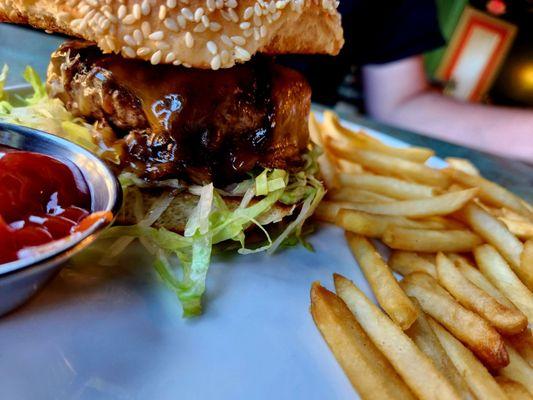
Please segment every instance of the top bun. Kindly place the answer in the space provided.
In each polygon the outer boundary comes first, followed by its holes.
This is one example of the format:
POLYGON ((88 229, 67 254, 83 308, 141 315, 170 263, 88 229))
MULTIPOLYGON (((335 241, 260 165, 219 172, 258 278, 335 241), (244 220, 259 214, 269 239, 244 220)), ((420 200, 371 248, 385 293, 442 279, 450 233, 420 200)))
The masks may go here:
POLYGON ((116 0, 0 0, 0 21, 29 24, 35 27, 82 38, 96 43, 104 53, 119 53, 124 57, 144 59, 154 64, 165 63, 205 69, 228 68, 248 60, 257 52, 272 54, 337 54, 344 43, 340 16, 336 9, 338 0, 116 0))

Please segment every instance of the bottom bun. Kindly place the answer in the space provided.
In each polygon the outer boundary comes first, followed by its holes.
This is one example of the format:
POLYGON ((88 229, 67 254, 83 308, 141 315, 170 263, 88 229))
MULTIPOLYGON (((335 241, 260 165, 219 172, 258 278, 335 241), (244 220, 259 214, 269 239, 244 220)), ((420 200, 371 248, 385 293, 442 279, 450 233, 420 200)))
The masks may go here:
MULTIPOLYGON (((179 233, 183 233, 187 222, 193 210, 198 203, 199 197, 187 192, 181 192, 176 195, 168 207, 152 226, 156 228, 164 228, 179 233)), ((293 213, 295 206, 289 206, 278 202, 266 212, 257 218, 257 222, 262 225, 266 225, 279 222, 293 213)), ((128 190, 125 194, 123 207, 117 218, 116 223, 120 225, 131 225, 138 222, 136 218, 134 209, 136 202, 136 191, 132 190, 128 190)), ((145 215, 157 199, 161 197, 161 192, 147 189, 140 189, 143 207, 143 215, 145 215)), ((223 196, 225 203, 230 209, 234 209, 238 207, 241 201, 241 197, 233 197, 223 196)), ((252 200, 251 204, 257 202, 257 200, 252 200)))

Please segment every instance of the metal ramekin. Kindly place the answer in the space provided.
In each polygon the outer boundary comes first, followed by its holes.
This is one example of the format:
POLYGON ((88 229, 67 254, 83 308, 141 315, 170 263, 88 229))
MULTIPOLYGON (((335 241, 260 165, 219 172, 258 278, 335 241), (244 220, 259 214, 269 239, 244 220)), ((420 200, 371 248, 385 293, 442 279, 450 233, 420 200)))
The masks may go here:
MULTIPOLYGON (((109 211, 113 214, 113 218, 118 214, 122 201, 122 190, 116 178, 103 161, 93 154, 77 145, 59 137, 44 132, 29 128, 0 122, 0 145, 22 150, 45 154, 64 161, 70 161, 78 167, 85 179, 90 189, 92 201, 92 211, 109 211)), ((36 257, 18 260, 0 265, 0 315, 7 313, 25 302, 49 281, 61 268, 65 261, 92 243, 103 229, 110 225, 113 221, 106 221, 92 226, 78 236, 71 236, 52 249, 36 257)))

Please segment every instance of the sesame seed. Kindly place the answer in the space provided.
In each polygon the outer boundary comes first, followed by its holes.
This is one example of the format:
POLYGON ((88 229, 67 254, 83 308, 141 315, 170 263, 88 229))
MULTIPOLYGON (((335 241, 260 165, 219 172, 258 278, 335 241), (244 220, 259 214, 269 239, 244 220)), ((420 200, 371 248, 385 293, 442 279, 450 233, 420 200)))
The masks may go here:
POLYGON ((130 47, 126 46, 122 47, 122 53, 126 56, 130 58, 134 58, 136 55, 135 51, 130 47))
POLYGON ((89 11, 90 7, 89 5, 81 3, 82 4, 79 8, 79 10, 81 14, 85 14, 89 11))
POLYGON ((217 9, 221 9, 223 6, 224 5, 223 0, 215 0, 215 5, 217 9))
POLYGON ((177 1, 175 0, 167 0, 166 4, 168 8, 172 9, 176 7, 177 5, 177 1))
POLYGON ((211 22, 209 26, 209 29, 214 32, 216 32, 220 30, 221 29, 221 25, 219 23, 215 22, 211 22))
POLYGON ((181 29, 185 28, 187 22, 186 21, 185 17, 182 15, 178 15, 176 18, 176 19, 181 29))
POLYGON ((137 20, 141 18, 141 8, 139 4, 134 4, 133 7, 132 12, 135 19, 137 20))
POLYGON ((162 40, 164 37, 164 32, 162 31, 156 31, 152 33, 148 36, 149 39, 154 40, 162 40))
POLYGON ((126 16, 127 12, 127 7, 123 4, 119 6, 117 13, 118 18, 121 20, 126 16))
POLYGON ((241 46, 245 44, 246 42, 245 38, 241 36, 232 36, 231 39, 232 42, 236 44, 241 46))
POLYGON ((250 19, 254 13, 254 11, 253 7, 249 7, 247 8, 246 8, 243 14, 243 19, 246 20, 250 19))
POLYGON ((164 21, 164 24, 169 30, 177 32, 179 29, 177 24, 174 20, 170 18, 166 18, 164 21))
POLYGON ((198 24, 198 26, 197 24, 193 30, 195 32, 199 33, 204 32, 207 28, 202 24, 198 24))
POLYGON ((189 8, 182 8, 181 13, 187 20, 192 21, 194 19, 194 15, 193 14, 189 8))
POLYGON ((281 9, 285 8, 287 4, 287 2, 286 1, 282 1, 280 0, 276 2, 276 7, 278 10, 281 9))
POLYGON ((192 34, 190 32, 186 32, 185 37, 185 43, 188 48, 192 48, 194 45, 194 40, 192 34))
POLYGON ((135 18, 132 14, 129 14, 123 18, 122 22, 127 25, 129 25, 134 23, 136 19, 135 18))
POLYGON ((234 47, 232 46, 234 45, 232 41, 228 36, 223 34, 220 37, 223 43, 230 47, 234 47))
POLYGON ((231 22, 231 19, 228 13, 223 10, 221 10, 220 13, 224 20, 229 21, 227 22, 231 22))
POLYGON ((143 36, 142 32, 138 29, 136 29, 133 33, 133 38, 135 39, 136 43, 136 45, 140 45, 141 44, 143 40, 143 36))
POLYGON ((208 41, 206 44, 206 46, 209 52, 214 55, 218 52, 218 48, 215 42, 211 41, 208 41))
POLYGON ((165 5, 161 5, 159 9, 158 16, 158 17, 160 20, 164 20, 166 16, 167 12, 167 9, 165 5))
POLYGON ((281 15, 281 11, 277 11, 276 13, 272 14, 272 17, 271 17, 273 21, 276 21, 281 15))
POLYGON ((254 6, 254 11, 257 16, 260 16, 262 13, 262 11, 260 6, 257 2, 254 6))
POLYGON ((260 32, 258 28, 254 28, 254 38, 257 42, 260 38, 260 32))
POLYGON ((253 21, 255 26, 261 26, 262 24, 261 18, 257 16, 254 16, 253 21))
POLYGON ((144 56, 149 54, 150 52, 150 48, 146 47, 142 47, 138 48, 136 53, 137 53, 138 56, 144 56))
POLYGON ((235 49, 235 55, 237 59, 245 61, 250 59, 251 57, 250 53, 246 50, 243 48, 239 46, 236 46, 235 49))
POLYGON ((212 69, 214 70, 218 70, 221 66, 221 60, 220 55, 215 55, 212 59, 210 64, 212 69))
POLYGON ((206 28, 210 26, 210 22, 208 17, 206 16, 208 15, 203 15, 201 19, 202 24, 206 27, 206 28))
POLYGON ((194 21, 199 22, 204 14, 204 9, 200 7, 198 8, 197 8, 194 14, 194 21))
POLYGON ((226 64, 229 60, 230 56, 228 51, 226 50, 222 50, 220 54, 220 57, 223 64, 226 64))
POLYGON ((245 38, 247 38, 253 35, 253 29, 250 29, 243 31, 243 33, 242 33, 245 38))
POLYGON ((141 30, 145 38, 146 38, 150 35, 151 31, 151 27, 149 22, 148 21, 144 21, 141 25, 141 30))
POLYGON ((214 11, 216 9, 215 0, 206 0, 206 7, 207 7, 209 11, 214 11))
POLYGON ((141 11, 144 16, 146 16, 150 14, 151 8, 150 4, 149 4, 148 0, 143 0, 142 4, 141 5, 141 11))
POLYGON ((116 49, 116 45, 112 37, 108 36, 105 37, 105 42, 106 42, 110 50, 113 51, 116 49))
POLYGON ((187 63, 182 63, 183 66, 187 68, 191 68, 191 64, 187 63))
POLYGON ((267 29, 264 25, 260 27, 260 34, 261 38, 262 38, 266 37, 267 33, 267 29))
POLYGON ((180 2, 185 4, 189 4, 191 2, 188 0, 180 0, 180 2))
POLYGON ((165 62, 167 63, 171 63, 171 62, 175 61, 176 56, 175 55, 173 52, 169 52, 166 56, 165 58, 165 62))
POLYGON ((241 30, 245 30, 250 28, 250 23, 248 22, 241 22, 239 26, 241 30))
POLYGON ((101 22, 99 24, 100 28, 102 31, 106 31, 109 27, 111 23, 111 21, 107 19, 103 19, 105 20, 101 20, 101 22))
POLYGON ((274 13, 276 10, 276 6, 274 2, 272 1, 271 1, 268 6, 268 10, 270 13, 274 13))
POLYGON ((239 18, 237 14, 234 10, 235 9, 229 8, 228 10, 228 14, 232 21, 236 23, 239 21, 239 18))
POLYGON ((237 1, 235 0, 227 0, 226 2, 226 6, 229 8, 236 8, 237 6, 237 1))
POLYGON ((162 56, 162 52, 161 50, 157 50, 151 57, 150 60, 151 64, 155 65, 160 63, 162 56))
POLYGON ((172 62, 173 65, 178 66, 181 64, 181 60, 176 60, 172 62))
POLYGON ((118 21, 117 17, 107 10, 104 12, 105 17, 111 21, 111 22, 115 23, 119 22, 118 21))
POLYGON ((125 34, 123 38, 126 43, 130 46, 135 47, 136 45, 134 38, 130 35, 125 34))
POLYGON ((155 45, 157 49, 164 50, 166 50, 170 48, 170 45, 165 42, 161 41, 157 41, 155 45))

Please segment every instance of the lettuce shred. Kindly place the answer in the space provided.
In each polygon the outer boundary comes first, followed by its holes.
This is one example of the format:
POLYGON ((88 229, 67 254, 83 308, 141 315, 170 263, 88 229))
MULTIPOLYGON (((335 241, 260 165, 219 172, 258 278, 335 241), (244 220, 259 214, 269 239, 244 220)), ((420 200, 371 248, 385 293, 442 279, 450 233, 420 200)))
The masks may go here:
MULTIPOLYGON (((102 264, 113 263, 121 252, 132 242, 137 239, 154 258, 154 267, 163 282, 175 292, 182 305, 184 317, 191 317, 202 313, 202 300, 213 249, 223 243, 236 243, 240 255, 264 251, 271 253, 284 246, 301 243, 310 248, 302 237, 302 229, 307 218, 311 216, 325 193, 322 183, 314 177, 318 171, 317 158, 321 151, 315 146, 304 156, 305 166, 299 173, 291 173, 277 169, 265 169, 245 180, 225 188, 216 188, 211 184, 203 186, 186 186, 174 179, 158 182, 156 186, 168 188, 145 214, 139 190, 148 184, 132 173, 124 172, 119 176, 123 191, 134 191, 136 202, 134 207, 137 224, 129 226, 113 226, 103 233, 102 240, 113 240, 113 244, 101 261, 102 264), (183 235, 153 225, 171 203, 174 196, 178 191, 187 191, 199 197, 198 201, 188 220, 183 235), (278 201, 297 210, 295 216, 276 237, 272 238, 260 221, 278 201), (253 225, 264 234, 265 240, 254 248, 247 247, 246 234, 253 225), (231 207, 224 201, 223 195, 241 198, 240 205, 231 207)), ((33 93, 26 97, 10 98, 3 89, 8 69, 5 65, 0 75, 0 120, 44 130, 72 141, 102 157, 102 151, 93 141, 91 133, 94 127, 71 115, 59 99, 50 99, 40 78, 30 66, 25 69, 24 77, 33 88, 33 93)))

